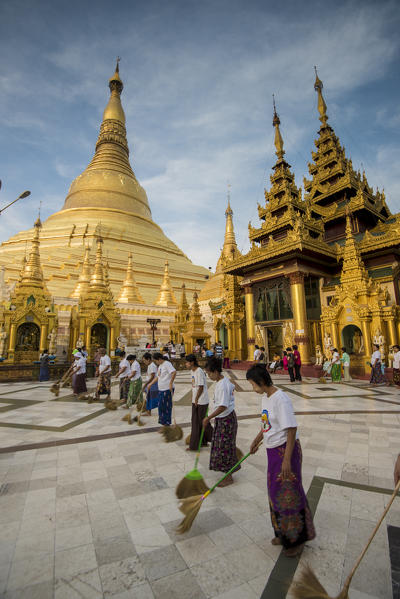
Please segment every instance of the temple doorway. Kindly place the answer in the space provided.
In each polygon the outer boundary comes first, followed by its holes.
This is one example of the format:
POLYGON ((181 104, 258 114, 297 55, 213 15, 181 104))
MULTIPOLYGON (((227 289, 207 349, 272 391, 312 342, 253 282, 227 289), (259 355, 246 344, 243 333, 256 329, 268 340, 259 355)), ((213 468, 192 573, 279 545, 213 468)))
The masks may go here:
POLYGON ((341 334, 342 342, 342 346, 345 347, 348 353, 358 355, 364 353, 364 342, 362 332, 358 326, 352 324, 344 327, 341 334))
POLYGON ((267 357, 267 361, 272 361, 274 354, 277 354, 282 357, 283 345, 282 325, 274 326, 265 327, 265 345, 267 357))
POLYGON ((91 346, 92 348, 97 346, 102 347, 108 349, 108 328, 105 324, 101 323, 97 323, 91 327, 91 346))
POLYGON ((40 335, 40 330, 39 326, 32 322, 28 323, 24 323, 19 326, 17 330, 17 335, 16 350, 23 351, 39 351, 40 335))

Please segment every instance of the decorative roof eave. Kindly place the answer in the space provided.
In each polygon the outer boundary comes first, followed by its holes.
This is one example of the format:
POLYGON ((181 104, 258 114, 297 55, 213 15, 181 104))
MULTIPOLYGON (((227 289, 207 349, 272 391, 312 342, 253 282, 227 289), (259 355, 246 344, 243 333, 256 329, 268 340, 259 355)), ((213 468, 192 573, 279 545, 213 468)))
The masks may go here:
POLYGON ((278 241, 274 241, 271 237, 268 244, 262 247, 255 246, 245 255, 233 261, 222 270, 226 274, 233 274, 242 269, 256 264, 260 262, 264 262, 274 257, 292 252, 297 250, 302 252, 307 251, 320 253, 337 261, 338 251, 336 246, 331 246, 320 240, 312 238, 308 236, 308 238, 288 240, 288 238, 278 241))
MULTIPOLYGON (((288 213, 279 218, 275 217, 271 217, 269 220, 264 222, 260 228, 249 227, 249 237, 250 241, 256 241, 264 237, 271 232, 276 232, 289 226, 293 227, 295 220, 292 213, 288 213)), ((324 228, 321 221, 317 221, 311 218, 303 217, 303 222, 307 229, 315 233, 319 234, 324 232, 324 228)))
POLYGON ((366 231, 362 240, 360 241, 359 246, 361 252, 365 253, 383 249, 387 249, 390 247, 396 247, 400 250, 400 222, 397 221, 397 223, 392 225, 387 225, 387 231, 375 235, 373 231, 366 231))

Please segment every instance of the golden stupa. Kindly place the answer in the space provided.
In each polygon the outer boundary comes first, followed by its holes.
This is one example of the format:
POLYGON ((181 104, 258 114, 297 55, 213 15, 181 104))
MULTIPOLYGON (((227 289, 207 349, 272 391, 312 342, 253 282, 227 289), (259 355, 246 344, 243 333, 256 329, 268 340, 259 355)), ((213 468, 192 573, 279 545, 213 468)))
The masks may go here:
MULTIPOLYGON (((125 124, 125 116, 121 101, 123 86, 117 61, 115 73, 109 80, 110 98, 105 109, 93 158, 88 166, 72 183, 62 208, 50 216, 43 224, 40 235, 40 254, 45 283, 55 304, 68 311, 88 289, 90 276, 95 260, 97 238, 102 237, 104 261, 109 263, 108 273, 110 288, 116 301, 129 320, 125 333, 129 336, 147 335, 146 317, 152 315, 172 317, 176 307, 169 306, 170 302, 160 302, 160 293, 165 296, 165 264, 168 260, 168 281, 171 299, 184 283, 189 292, 201 289, 209 276, 208 269, 193 264, 189 259, 163 232, 153 220, 146 193, 137 180, 130 164, 125 124), (134 323, 134 315, 140 315, 142 323, 134 323)), ((0 245, 0 267, 5 266, 4 280, 11 292, 20 275, 22 259, 33 238, 33 229, 20 232, 0 245)), ((169 332, 169 323, 166 322, 165 337, 169 332)))

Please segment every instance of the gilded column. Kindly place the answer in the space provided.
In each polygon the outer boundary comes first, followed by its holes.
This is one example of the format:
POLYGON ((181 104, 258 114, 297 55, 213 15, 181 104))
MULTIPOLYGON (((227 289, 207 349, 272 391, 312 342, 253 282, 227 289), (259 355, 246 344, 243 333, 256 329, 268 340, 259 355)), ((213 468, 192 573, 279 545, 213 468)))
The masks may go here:
POLYGON ((115 332, 115 328, 113 325, 110 330, 110 345, 109 349, 110 353, 112 350, 114 353, 116 346, 115 332))
POLYGON ((387 320, 387 325, 389 340, 389 347, 393 346, 393 345, 397 344, 397 334, 394 317, 395 316, 391 317, 387 320))
POLYGON ((254 309, 254 299, 251 286, 249 285, 244 288, 245 298, 246 325, 247 341, 247 361, 253 361, 254 357, 255 345, 255 332, 254 309))
POLYGON ((340 351, 341 347, 340 335, 339 334, 338 326, 335 322, 331 322, 331 329, 333 346, 339 351, 340 351))
POLYGON ((15 350, 16 340, 16 336, 17 328, 15 323, 12 323, 10 327, 9 346, 8 351, 10 352, 14 352, 15 350))
POLYGON ((86 338, 85 343, 87 351, 89 351, 89 349, 91 346, 91 329, 88 325, 86 328, 85 335, 86 338))
POLYGON ((294 334, 294 340, 298 347, 301 357, 302 362, 306 363, 310 363, 310 341, 307 332, 307 323, 306 304, 304 286, 304 273, 300 272, 295 272, 289 274, 291 292, 292 308, 294 320, 294 325, 295 329, 294 334))
POLYGON ((372 343, 370 327, 370 320, 365 319, 361 319, 361 324, 363 336, 364 343, 364 347, 365 355, 369 358, 372 354, 372 343))
POLYGON ((42 352, 47 348, 48 340, 48 325, 46 324, 42 324, 40 330, 40 352, 42 352))

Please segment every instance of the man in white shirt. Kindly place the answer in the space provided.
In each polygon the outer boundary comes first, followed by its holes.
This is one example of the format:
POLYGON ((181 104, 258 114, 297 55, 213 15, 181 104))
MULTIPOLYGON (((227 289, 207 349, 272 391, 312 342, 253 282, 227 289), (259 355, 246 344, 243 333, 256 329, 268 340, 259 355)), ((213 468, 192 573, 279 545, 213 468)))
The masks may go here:
POLYGON ((121 359, 119 366, 119 370, 116 376, 119 380, 120 400, 125 400, 125 403, 128 398, 129 384, 130 382, 129 377, 131 373, 131 368, 129 358, 130 356, 126 357, 126 352, 122 351, 120 355, 121 359))
MULTIPOLYGON (((197 359, 194 354, 189 354, 186 358, 186 368, 191 370, 192 378, 192 415, 190 441, 187 451, 197 451, 199 446, 201 433, 203 428, 202 423, 207 413, 209 404, 209 400, 206 376, 204 372, 198 365, 197 359)), ((207 444, 212 438, 212 427, 209 422, 203 435, 202 446, 207 446, 207 444)))
POLYGON ((146 393, 146 411, 148 415, 151 415, 151 410, 158 407, 158 385, 156 384, 152 385, 150 390, 150 386, 153 380, 157 375, 157 367, 153 360, 152 356, 150 352, 146 352, 143 356, 143 361, 147 369, 146 377, 146 381, 143 387, 142 391, 146 393))
POLYGON ((99 352, 100 354, 100 359, 98 373, 98 381, 96 389, 95 396, 96 400, 99 400, 101 394, 106 394, 107 396, 105 401, 109 401, 111 393, 111 358, 108 356, 105 348, 100 348, 99 352))
POLYGON ((160 353, 156 352, 153 356, 154 361, 158 367, 157 375, 153 380, 148 387, 149 390, 156 382, 158 384, 159 394, 159 401, 158 405, 159 417, 159 423, 165 426, 169 426, 171 424, 172 410, 172 398, 174 386, 174 382, 176 375, 176 370, 170 362, 160 353))
POLYGON ((400 348, 398 345, 394 345, 392 349, 393 353, 393 381, 396 385, 400 385, 400 348))

